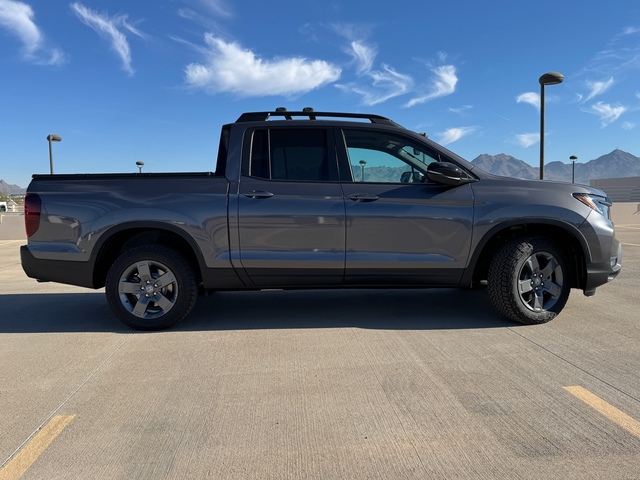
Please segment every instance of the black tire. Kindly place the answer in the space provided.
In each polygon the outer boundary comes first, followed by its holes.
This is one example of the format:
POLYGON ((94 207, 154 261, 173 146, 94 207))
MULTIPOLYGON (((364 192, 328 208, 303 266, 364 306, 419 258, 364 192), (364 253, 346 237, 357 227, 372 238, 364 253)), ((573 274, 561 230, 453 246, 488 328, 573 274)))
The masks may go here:
POLYGON ((173 249, 160 245, 142 245, 130 249, 121 254, 109 269, 106 280, 106 297, 111 310, 123 323, 137 330, 161 330, 176 324, 186 317, 193 307, 197 299, 198 287, 192 268, 186 260, 173 249))
POLYGON ((522 324, 540 324, 548 322, 557 316, 564 307, 569 297, 571 281, 566 255, 562 249, 546 238, 542 237, 527 237, 513 240, 501 247, 490 264, 488 275, 488 290, 491 301, 497 311, 509 319, 522 324))

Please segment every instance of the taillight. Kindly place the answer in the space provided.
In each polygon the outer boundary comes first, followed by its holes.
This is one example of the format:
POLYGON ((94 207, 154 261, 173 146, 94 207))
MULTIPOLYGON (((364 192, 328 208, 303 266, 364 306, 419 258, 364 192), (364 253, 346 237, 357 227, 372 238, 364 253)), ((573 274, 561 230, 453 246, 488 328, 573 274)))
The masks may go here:
POLYGON ((36 233, 40 225, 41 203, 42 205, 41 198, 36 194, 26 194, 24 205, 26 234, 29 237, 36 233))

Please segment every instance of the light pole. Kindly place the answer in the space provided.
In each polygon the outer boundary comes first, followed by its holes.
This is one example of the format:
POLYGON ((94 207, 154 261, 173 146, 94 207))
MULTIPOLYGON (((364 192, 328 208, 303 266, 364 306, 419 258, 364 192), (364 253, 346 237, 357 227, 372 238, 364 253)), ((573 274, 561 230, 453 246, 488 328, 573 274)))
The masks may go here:
POLYGON ((52 146, 52 142, 59 142, 62 140, 60 136, 55 134, 51 134, 46 137, 49 143, 50 168, 50 174, 54 174, 53 165, 52 146))
POLYGON ((364 171, 366 163, 367 163, 366 160, 360 160, 359 163, 361 166, 361 181, 364 182, 365 180, 365 175, 364 171))
POLYGON ((563 75, 557 72, 551 72, 543 74, 538 80, 541 86, 540 105, 541 118, 540 121, 540 179, 544 179, 544 129, 545 107, 545 85, 553 85, 562 83, 564 79, 563 75))
POLYGON ((139 173, 141 173, 142 167, 144 166, 144 162, 142 161, 138 161, 137 160, 136 165, 139 169, 139 173))
POLYGON ((573 155, 572 154, 569 158, 572 163, 572 183, 575 183, 575 164, 578 158, 577 156, 573 155))

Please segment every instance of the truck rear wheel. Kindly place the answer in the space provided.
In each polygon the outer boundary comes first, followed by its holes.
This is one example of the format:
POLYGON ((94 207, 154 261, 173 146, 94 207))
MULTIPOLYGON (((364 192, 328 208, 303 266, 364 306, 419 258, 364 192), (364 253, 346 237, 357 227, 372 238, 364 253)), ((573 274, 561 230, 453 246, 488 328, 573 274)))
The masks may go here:
POLYGON ((506 317, 521 324, 539 324, 548 322, 557 316, 566 304, 570 291, 570 274, 563 250, 544 237, 529 237, 514 240, 504 245, 497 253, 490 264, 488 276, 488 290, 493 306, 506 317))
POLYGON ((112 312, 125 324, 137 330, 159 330, 167 328, 181 321, 192 309, 197 299, 197 283, 191 267, 185 259, 173 249, 160 245, 141 245, 128 250, 119 256, 108 271, 106 282, 106 297, 112 312))

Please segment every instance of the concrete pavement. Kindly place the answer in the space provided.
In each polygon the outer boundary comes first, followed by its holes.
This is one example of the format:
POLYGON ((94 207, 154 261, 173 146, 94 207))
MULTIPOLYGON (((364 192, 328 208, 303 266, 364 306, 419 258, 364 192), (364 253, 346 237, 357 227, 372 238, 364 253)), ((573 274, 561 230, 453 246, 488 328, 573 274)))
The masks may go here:
POLYGON ((562 316, 544 326, 516 326, 495 315, 484 291, 443 290, 219 293, 200 300, 191 316, 174 330, 156 333, 134 333, 111 317, 102 292, 53 284, 39 284, 25 277, 19 266, 18 241, 0 241, 0 468, 0 478, 57 478, 228 479, 512 478, 636 478, 640 436, 634 429, 640 424, 640 363, 637 280, 640 276, 640 228, 619 226, 618 235, 625 244, 623 272, 589 299, 574 290, 562 316), (580 387, 605 403, 582 398, 566 387, 580 387))

